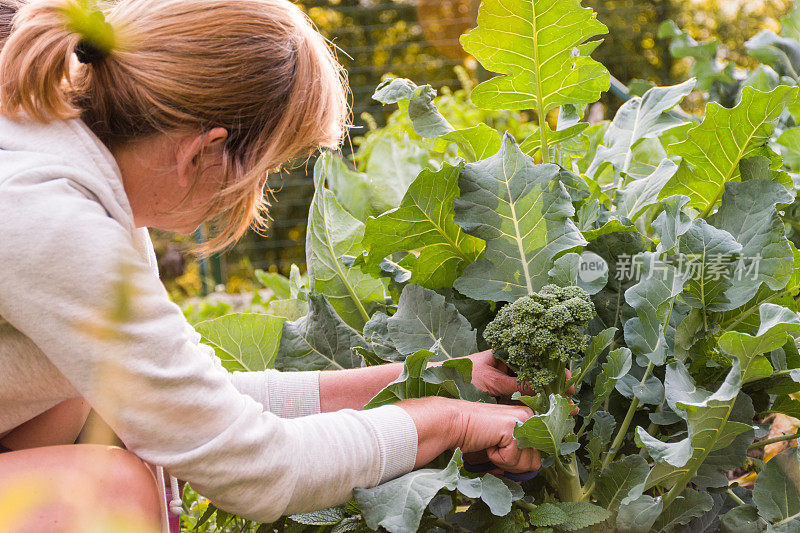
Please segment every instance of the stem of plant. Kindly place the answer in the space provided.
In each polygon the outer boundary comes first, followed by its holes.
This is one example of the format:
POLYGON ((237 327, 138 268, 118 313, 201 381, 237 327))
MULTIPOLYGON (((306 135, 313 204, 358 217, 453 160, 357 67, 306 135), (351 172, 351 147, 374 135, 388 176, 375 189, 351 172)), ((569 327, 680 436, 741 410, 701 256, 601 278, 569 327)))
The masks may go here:
POLYGON ((526 502, 523 500, 517 500, 514 504, 525 510, 529 511, 533 511, 537 509, 538 507, 537 505, 530 503, 526 502))
POLYGON ((581 486, 576 464, 576 460, 574 455, 569 465, 564 465, 558 457, 556 460, 555 469, 557 473, 557 483, 556 485, 559 496, 562 501, 571 501, 569 502, 582 501, 586 498, 581 486))
MULTIPOLYGON (((607 467, 612 462, 618 451, 623 441, 638 407, 639 403, 639 399, 634 396, 624 419, 601 465, 601 471, 607 467)), ((640 382, 643 385, 651 374, 654 368, 654 364, 650 362, 640 382)))
MULTIPOLYGON (((602 472, 613 460, 620 448, 637 409, 639 404, 638 398, 634 396, 624 419, 601 464, 599 471, 602 472)), ((595 482, 591 476, 583 490, 584 497, 588 496, 592 492, 595 482)), ((643 385, 653 371, 654 363, 650 362, 640 382, 643 385)))
POLYGON ((727 489, 727 493, 737 504, 742 505, 746 505, 746 503, 734 493, 731 489, 727 489))
POLYGON ((752 444, 748 447, 748 451, 751 450, 761 448, 767 445, 771 444, 795 439, 800 438, 800 432, 792 434, 783 435, 769 439, 763 440, 752 444))

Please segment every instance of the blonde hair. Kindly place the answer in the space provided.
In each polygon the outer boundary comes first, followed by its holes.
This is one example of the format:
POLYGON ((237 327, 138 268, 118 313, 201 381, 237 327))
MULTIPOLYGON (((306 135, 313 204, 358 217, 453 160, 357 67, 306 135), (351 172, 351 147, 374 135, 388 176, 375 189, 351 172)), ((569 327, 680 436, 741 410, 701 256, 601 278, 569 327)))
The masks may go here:
POLYGON ((153 134, 224 127, 228 130, 223 159, 225 183, 208 208, 209 218, 215 219, 216 235, 199 250, 204 254, 233 244, 249 227, 266 228, 269 219, 263 190, 267 175, 291 159, 310 155, 318 147, 339 147, 347 128, 348 112, 346 78, 330 47, 299 8, 287 0, 119 0, 101 11, 114 34, 114 46, 98 60, 76 67, 72 57, 80 41, 83 45, 87 37, 74 32, 66 14, 73 8, 86 9, 86 0, 33 0, 20 6, 13 22, 13 28, 0 53, 0 113, 17 120, 23 114, 39 122, 80 117, 107 146, 133 141, 153 134))

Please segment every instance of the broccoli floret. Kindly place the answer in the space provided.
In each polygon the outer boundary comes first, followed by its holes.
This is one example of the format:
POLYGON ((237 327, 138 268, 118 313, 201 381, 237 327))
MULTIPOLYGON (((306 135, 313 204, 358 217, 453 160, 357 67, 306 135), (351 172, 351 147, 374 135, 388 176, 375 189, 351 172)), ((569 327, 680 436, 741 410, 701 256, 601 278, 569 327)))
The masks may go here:
POLYGON ((564 381, 563 370, 569 361, 577 357, 585 350, 588 338, 583 331, 596 312, 588 294, 578 286, 559 287, 554 285, 547 285, 538 292, 521 298, 501 308, 496 317, 487 326, 483 334, 495 355, 516 371, 520 382, 527 382, 537 394, 560 393, 564 381))

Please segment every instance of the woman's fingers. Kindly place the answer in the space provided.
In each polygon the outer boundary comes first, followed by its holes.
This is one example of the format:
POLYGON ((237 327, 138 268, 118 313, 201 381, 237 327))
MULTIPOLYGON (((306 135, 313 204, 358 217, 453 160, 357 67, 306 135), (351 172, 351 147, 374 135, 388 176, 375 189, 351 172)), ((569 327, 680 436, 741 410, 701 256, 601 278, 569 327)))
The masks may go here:
POLYGON ((494 447, 487 450, 487 454, 490 460, 502 470, 506 472, 517 473, 522 473, 537 470, 541 467, 541 458, 539 450, 531 448, 519 449, 514 441, 512 445, 504 447, 494 447))
POLYGON ((491 379, 491 389, 495 392, 490 392, 493 396, 500 397, 509 398, 516 392, 520 391, 520 385, 518 382, 516 377, 509 376, 506 374, 496 370, 491 379))
POLYGON ((491 351, 479 352, 468 357, 473 362, 472 383, 478 388, 487 392, 494 397, 502 397, 507 398, 519 390, 516 378, 508 375, 508 369, 506 365, 494 357, 491 351))
MULTIPOLYGON (((573 374, 572 373, 568 368, 565 368, 565 380, 567 383, 571 379, 573 374)), ((574 384, 567 389, 566 394, 570 396, 571 396, 575 393, 575 389, 574 384)))

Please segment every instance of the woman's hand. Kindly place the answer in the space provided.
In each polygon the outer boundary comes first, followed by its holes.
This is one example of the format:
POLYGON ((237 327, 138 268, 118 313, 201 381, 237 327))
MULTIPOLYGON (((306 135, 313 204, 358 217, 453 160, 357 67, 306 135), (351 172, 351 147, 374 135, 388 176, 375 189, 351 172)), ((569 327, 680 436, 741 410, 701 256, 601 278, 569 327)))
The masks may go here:
POLYGON ((430 397, 403 401, 396 404, 407 411, 414 421, 418 432, 418 447, 415 468, 423 467, 446 449, 460 448, 464 453, 477 452, 485 452, 489 459, 502 471, 519 473, 537 470, 542 465, 539 451, 531 448, 519 449, 513 433, 518 421, 523 422, 533 415, 533 411, 526 406, 487 404, 437 397, 430 397))
POLYGON ((501 361, 493 356, 491 349, 466 357, 472 361, 473 368, 472 373, 472 384, 476 387, 487 392, 493 397, 509 398, 515 392, 524 392, 524 387, 517 380, 517 378, 508 375, 508 367, 501 361))
MULTIPOLYGON (((472 384, 476 387, 489 393, 491 396, 508 399, 516 392, 528 395, 535 394, 529 388, 518 382, 516 377, 508 375, 509 368, 501 361, 493 356, 491 349, 466 357, 472 361, 473 368, 472 373, 472 384)), ((565 379, 569 380, 573 374, 565 368, 565 379)), ((572 395, 574 391, 574 386, 567 391, 567 395, 572 395)), ((431 364, 441 365, 441 362, 431 364)))

